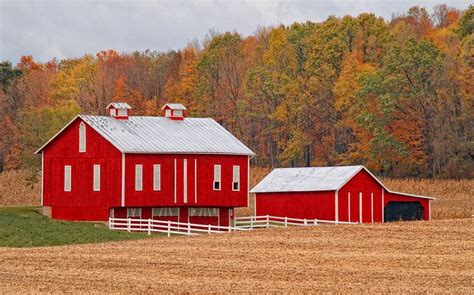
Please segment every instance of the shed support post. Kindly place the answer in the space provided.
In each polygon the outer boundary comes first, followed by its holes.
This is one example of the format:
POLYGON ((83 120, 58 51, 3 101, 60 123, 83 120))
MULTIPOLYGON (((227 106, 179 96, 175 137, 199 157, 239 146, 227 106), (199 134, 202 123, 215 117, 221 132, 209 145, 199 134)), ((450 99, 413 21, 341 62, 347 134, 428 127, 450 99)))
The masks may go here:
POLYGON ((374 223, 374 195, 372 191, 371 196, 371 223, 374 223))
POLYGON ((431 200, 428 200, 429 217, 429 221, 433 220, 432 219, 432 215, 431 204, 431 200))
POLYGON ((382 197, 381 212, 381 218, 382 218, 381 222, 384 223, 384 203, 385 205, 384 198, 384 188, 382 188, 382 197))

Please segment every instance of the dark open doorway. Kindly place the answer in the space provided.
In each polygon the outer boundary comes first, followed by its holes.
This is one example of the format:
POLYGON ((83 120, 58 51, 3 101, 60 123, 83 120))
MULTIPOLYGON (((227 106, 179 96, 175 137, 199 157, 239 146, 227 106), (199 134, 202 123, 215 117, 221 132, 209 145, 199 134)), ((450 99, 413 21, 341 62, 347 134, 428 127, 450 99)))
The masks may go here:
POLYGON ((423 220, 424 213, 424 209, 420 202, 389 202, 384 209, 384 222, 398 221, 403 220, 403 221, 418 220, 423 220))

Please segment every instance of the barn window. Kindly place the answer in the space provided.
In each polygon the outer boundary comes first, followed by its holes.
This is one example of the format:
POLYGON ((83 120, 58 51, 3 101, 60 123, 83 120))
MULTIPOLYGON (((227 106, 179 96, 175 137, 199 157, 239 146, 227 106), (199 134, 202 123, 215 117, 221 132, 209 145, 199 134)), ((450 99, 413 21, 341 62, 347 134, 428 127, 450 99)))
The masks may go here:
POLYGON ((67 192, 71 192, 71 174, 72 168, 70 165, 66 165, 65 167, 64 165, 64 191, 67 192))
POLYGON ((79 152, 81 153, 86 152, 86 127, 84 123, 85 122, 81 122, 79 126, 79 152))
POLYGON ((232 190, 235 191, 239 191, 240 189, 240 166, 233 166, 233 173, 232 190))
POLYGON ((219 208, 189 208, 189 216, 206 217, 215 217, 219 216, 219 208))
POLYGON ((179 215, 179 208, 166 207, 162 207, 160 208, 153 208, 152 211, 152 216, 155 217, 178 217, 179 215))
POLYGON ((127 208, 127 218, 141 218, 141 208, 127 208))
POLYGON ((216 190, 220 190, 221 188, 221 165, 214 165, 214 176, 213 189, 216 190))
POLYGON ((140 165, 136 165, 135 170, 135 190, 138 191, 142 191, 143 189, 143 167, 140 163, 140 165))
POLYGON ((101 169, 100 165, 93 165, 93 191, 100 191, 100 184, 101 178, 100 173, 101 169))
POLYGON ((181 117, 183 116, 182 111, 183 110, 174 110, 173 113, 174 116, 177 117, 181 117))
POLYGON ((153 164, 153 190, 155 191, 159 191, 161 188, 161 167, 159 164, 155 164, 154 166, 153 164))
POLYGON ((116 116, 127 116, 127 110, 125 109, 118 109, 117 112, 118 110, 118 115, 116 116))

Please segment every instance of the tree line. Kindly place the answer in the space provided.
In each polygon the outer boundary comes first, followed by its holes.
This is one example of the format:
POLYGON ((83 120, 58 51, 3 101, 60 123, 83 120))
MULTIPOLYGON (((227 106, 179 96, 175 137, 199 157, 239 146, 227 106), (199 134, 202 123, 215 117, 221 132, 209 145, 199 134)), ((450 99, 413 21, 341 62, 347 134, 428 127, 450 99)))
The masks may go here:
POLYGON ((439 4, 431 15, 423 7, 414 7, 388 21, 369 13, 356 16, 331 17, 321 22, 294 23, 288 26, 258 28, 254 34, 245 37, 235 32, 211 33, 201 42, 192 42, 180 50, 165 52, 150 51, 123 53, 110 50, 80 57, 39 63, 30 56, 23 56, 15 67, 8 61, 0 63, 0 171, 19 168, 38 169, 40 160, 32 153, 77 114, 104 114, 106 105, 112 101, 127 101, 133 108, 133 115, 158 115, 164 102, 180 102, 188 107, 190 116, 202 116, 214 118, 249 146, 258 156, 251 160, 253 165, 265 167, 363 164, 378 174, 396 177, 474 177, 474 82, 474 5, 463 11, 439 4))

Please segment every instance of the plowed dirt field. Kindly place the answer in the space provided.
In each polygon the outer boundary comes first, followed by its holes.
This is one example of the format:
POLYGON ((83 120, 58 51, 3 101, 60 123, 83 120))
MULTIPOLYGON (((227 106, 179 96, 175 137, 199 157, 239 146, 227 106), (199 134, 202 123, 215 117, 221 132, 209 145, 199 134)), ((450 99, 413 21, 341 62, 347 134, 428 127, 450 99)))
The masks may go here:
POLYGON ((138 292, 142 293, 163 292, 189 292, 193 293, 224 292, 376 292, 446 292, 473 293, 473 235, 471 219, 441 220, 430 222, 412 222, 385 224, 337 226, 325 226, 302 228, 260 230, 251 232, 191 237, 158 237, 144 240, 98 244, 16 249, 12 248, 0 248, 0 292, 138 292))

